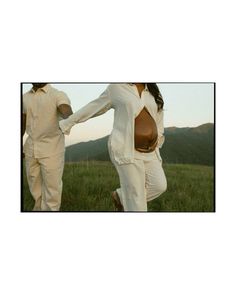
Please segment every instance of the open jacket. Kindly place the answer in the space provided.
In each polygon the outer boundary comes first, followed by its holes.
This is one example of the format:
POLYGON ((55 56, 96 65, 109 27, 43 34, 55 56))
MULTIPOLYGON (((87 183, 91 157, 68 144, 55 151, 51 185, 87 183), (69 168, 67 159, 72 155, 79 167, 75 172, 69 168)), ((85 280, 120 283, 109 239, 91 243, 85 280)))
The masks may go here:
POLYGON ((134 162, 134 127, 135 119, 145 106, 157 124, 158 136, 158 144, 156 150, 156 154, 161 161, 159 150, 164 142, 163 110, 159 111, 154 98, 148 90, 147 85, 140 98, 137 88, 134 84, 122 83, 124 84, 110 84, 104 92, 99 97, 99 98, 89 103, 78 111, 76 112, 67 119, 60 121, 60 127, 63 133, 68 134, 70 133, 70 129, 77 123, 84 122, 89 119, 103 114, 112 108, 114 109, 114 120, 113 129, 109 138, 108 145, 110 156, 115 160, 117 164, 126 164, 134 162))

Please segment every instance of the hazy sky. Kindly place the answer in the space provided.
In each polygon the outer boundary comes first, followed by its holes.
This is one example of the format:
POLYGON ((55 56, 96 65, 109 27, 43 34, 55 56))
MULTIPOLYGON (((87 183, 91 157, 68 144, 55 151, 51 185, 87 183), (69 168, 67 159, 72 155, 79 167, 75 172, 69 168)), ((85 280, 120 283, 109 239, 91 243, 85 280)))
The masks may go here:
MULTIPOLYGON (((157 83, 164 99, 165 105, 165 126, 168 127, 172 126, 183 127, 193 127, 210 122, 214 123, 214 85, 201 83, 194 84, 178 83, 157 83)), ((66 144, 68 145, 84 141, 87 141, 99 138, 111 133, 113 122, 113 110, 109 110, 106 114, 75 126, 72 130, 70 136, 66 136, 66 144)), ((71 101, 73 111, 76 111, 89 102, 97 98, 104 90, 108 84, 52 84, 54 87, 67 93, 71 101)), ((23 84, 23 92, 27 91, 31 88, 31 84, 23 84)))

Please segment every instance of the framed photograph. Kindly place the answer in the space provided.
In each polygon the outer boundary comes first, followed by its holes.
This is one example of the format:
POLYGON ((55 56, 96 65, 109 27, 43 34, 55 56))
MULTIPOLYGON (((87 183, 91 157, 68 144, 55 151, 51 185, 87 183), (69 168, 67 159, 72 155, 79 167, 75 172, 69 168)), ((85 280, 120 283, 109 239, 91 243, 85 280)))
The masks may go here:
POLYGON ((22 148, 21 171, 22 179, 21 212, 141 212, 215 212, 215 92, 216 86, 214 82, 199 82, 123 83, 34 83, 22 82, 21 87, 21 144, 22 148))

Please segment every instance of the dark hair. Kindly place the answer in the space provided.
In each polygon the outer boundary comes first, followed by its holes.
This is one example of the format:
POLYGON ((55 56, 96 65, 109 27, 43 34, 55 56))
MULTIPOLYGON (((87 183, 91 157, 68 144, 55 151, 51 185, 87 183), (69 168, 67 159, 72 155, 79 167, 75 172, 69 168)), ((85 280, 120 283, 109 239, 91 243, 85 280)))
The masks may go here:
POLYGON ((153 96, 158 106, 158 111, 162 110, 164 105, 164 102, 162 96, 158 87, 156 83, 147 83, 147 87, 149 91, 153 96))

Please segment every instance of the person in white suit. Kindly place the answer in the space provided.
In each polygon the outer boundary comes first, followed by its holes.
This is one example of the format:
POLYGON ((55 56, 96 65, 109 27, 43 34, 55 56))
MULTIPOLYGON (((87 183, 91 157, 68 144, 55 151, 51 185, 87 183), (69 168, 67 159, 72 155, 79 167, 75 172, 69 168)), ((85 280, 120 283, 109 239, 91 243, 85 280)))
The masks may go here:
POLYGON ((35 203, 33 211, 59 211, 61 206, 62 184, 62 178, 64 166, 65 141, 64 136, 59 127, 59 123, 60 118, 66 118, 73 113, 70 105, 70 101, 67 95, 63 92, 56 89, 47 83, 32 83, 33 87, 23 95, 22 137, 26 131, 28 136, 24 145, 23 154, 25 161, 26 173, 30 191, 34 199, 35 203))
POLYGON ((164 102, 158 87, 155 83, 124 83, 122 84, 110 84, 104 92, 95 100, 89 103, 85 106, 66 119, 59 122, 60 127, 63 133, 69 134, 71 129, 75 124, 87 121, 89 119, 103 114, 112 108, 114 109, 114 125, 108 143, 108 148, 111 160, 115 167, 118 173, 120 181, 120 187, 111 194, 117 211, 147 211, 147 202, 159 197, 167 188, 167 183, 164 171, 163 172, 162 161, 159 150, 164 142, 163 108, 164 102))

